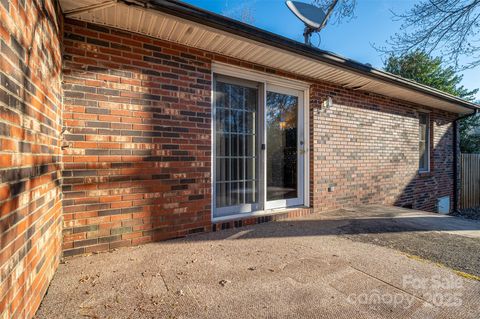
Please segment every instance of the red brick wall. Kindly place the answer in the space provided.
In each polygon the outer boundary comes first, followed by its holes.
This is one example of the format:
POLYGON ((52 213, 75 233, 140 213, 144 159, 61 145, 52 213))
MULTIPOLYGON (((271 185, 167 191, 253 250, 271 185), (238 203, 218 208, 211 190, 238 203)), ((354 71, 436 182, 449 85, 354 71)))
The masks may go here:
MULTIPOLYGON (((292 76, 285 73, 185 47, 109 28, 68 20, 65 27, 65 112, 64 116, 69 146, 64 152, 64 252, 67 256, 185 235, 191 232, 210 230, 210 206, 211 134, 210 129, 211 61, 220 61, 284 76, 292 76)), ((389 204, 434 210, 437 197, 451 194, 452 150, 451 124, 454 114, 431 110, 432 144, 432 173, 418 176, 418 106, 384 97, 317 82, 311 88, 311 202, 316 210, 325 210, 360 204, 389 204), (333 96, 334 107, 321 111, 321 103, 326 96, 333 96), (332 192, 327 192, 328 186, 335 186, 332 192)))
POLYGON ((312 85, 311 94, 313 149, 313 203, 316 210, 325 210, 360 204, 376 203, 400 206, 409 206, 420 210, 436 211, 436 202, 438 197, 453 196, 453 121, 457 115, 364 92, 359 92, 325 84, 312 85), (418 174, 419 159, 419 125, 418 114, 419 108, 430 112, 430 173, 418 174), (322 108, 320 103, 328 96, 333 97, 334 106, 328 109, 322 108), (329 186, 335 187, 332 192, 327 191, 329 186))
POLYGON ((0 0, 0 268, 0 318, 31 318, 38 307, 59 262, 62 241, 60 170, 61 142, 60 138, 62 122, 61 115, 61 57, 60 42, 61 32, 53 1, 32 1, 0 0))
POLYGON ((64 150, 64 256, 103 250, 185 235, 190 232, 205 231, 210 224, 211 117, 210 108, 211 84, 210 63, 204 53, 129 33, 69 20, 65 26, 64 119, 69 147, 64 150))

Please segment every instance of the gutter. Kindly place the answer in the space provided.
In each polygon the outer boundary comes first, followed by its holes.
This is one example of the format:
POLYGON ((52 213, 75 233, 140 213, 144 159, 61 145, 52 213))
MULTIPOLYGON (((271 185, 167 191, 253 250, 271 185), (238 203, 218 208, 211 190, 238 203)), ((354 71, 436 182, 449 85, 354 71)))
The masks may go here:
POLYGON ((133 5, 161 12, 216 29, 290 52, 310 58, 326 64, 331 65, 377 80, 419 92, 475 111, 479 106, 475 104, 439 90, 435 89, 372 67, 353 60, 344 58, 333 53, 309 46, 265 30, 260 29, 233 19, 174 0, 118 0, 126 5, 133 5))
POLYGON ((459 207, 458 202, 459 202, 458 185, 458 151, 459 147, 458 138, 458 121, 467 118, 474 116, 478 114, 478 108, 473 113, 469 114, 456 118, 453 122, 453 165, 453 210, 454 212, 458 211, 459 207))

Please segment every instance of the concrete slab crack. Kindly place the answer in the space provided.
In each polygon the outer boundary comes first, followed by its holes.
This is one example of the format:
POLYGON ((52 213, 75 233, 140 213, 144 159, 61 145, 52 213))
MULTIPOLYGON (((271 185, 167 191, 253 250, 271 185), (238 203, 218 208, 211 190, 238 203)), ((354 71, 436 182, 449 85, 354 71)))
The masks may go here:
POLYGON ((364 275, 377 281, 379 281, 395 289, 411 296, 418 300, 422 301, 432 306, 436 306, 424 298, 422 298, 417 296, 407 291, 388 282, 382 279, 368 273, 362 270, 351 265, 349 265, 349 267, 363 274, 364 275))

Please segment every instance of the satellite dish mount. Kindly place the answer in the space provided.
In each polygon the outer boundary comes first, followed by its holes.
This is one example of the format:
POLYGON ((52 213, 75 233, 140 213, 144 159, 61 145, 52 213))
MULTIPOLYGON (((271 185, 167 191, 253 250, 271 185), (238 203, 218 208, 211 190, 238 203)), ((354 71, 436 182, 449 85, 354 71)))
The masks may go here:
POLYGON ((303 35, 304 37, 304 43, 311 46, 311 35, 315 32, 320 31, 320 30, 309 28, 311 27, 305 26, 303 35))
POLYGON ((304 33, 303 33, 305 44, 311 45, 311 36, 314 32, 318 32, 322 29, 326 16, 322 9, 313 5, 297 1, 290 1, 285 1, 287 6, 297 18, 299 18, 305 25, 304 33))

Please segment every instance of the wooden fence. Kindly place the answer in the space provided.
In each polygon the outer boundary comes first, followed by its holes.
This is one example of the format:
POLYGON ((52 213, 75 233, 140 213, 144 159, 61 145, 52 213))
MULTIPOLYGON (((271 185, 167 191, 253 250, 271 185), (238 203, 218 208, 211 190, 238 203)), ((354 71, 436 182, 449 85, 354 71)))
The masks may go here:
POLYGON ((480 207, 480 154, 462 154, 461 157, 461 208, 473 208, 480 207))

